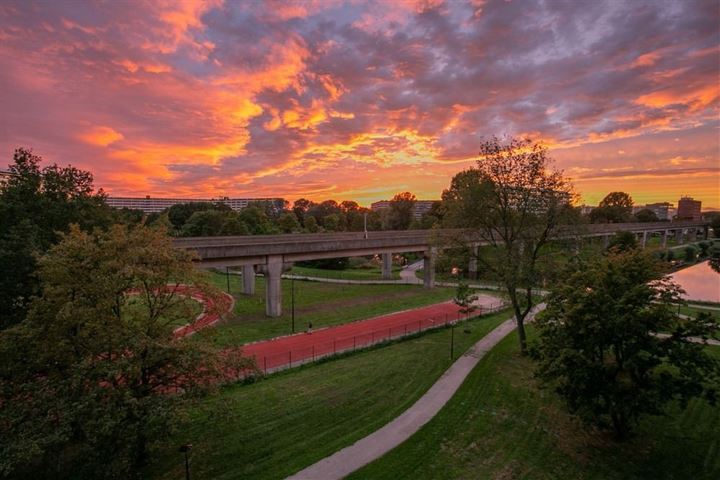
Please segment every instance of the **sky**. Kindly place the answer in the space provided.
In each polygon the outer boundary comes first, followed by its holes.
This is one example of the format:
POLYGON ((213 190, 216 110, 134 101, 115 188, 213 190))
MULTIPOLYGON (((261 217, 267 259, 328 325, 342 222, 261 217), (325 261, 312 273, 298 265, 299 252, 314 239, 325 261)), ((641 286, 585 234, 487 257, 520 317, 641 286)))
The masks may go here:
POLYGON ((476 164, 480 142, 492 136, 528 136, 547 145, 557 167, 572 179, 583 203, 595 204, 612 190, 629 192, 638 203, 676 200, 685 193, 703 201, 704 208, 720 207, 720 1, 522 0, 421 1, 417 0, 197 1, 9 1, 0 2, 0 154, 10 163, 15 147, 29 147, 48 161, 92 170, 97 185, 113 196, 266 197, 355 200, 364 205, 409 190, 422 199, 437 199, 454 174, 476 164))

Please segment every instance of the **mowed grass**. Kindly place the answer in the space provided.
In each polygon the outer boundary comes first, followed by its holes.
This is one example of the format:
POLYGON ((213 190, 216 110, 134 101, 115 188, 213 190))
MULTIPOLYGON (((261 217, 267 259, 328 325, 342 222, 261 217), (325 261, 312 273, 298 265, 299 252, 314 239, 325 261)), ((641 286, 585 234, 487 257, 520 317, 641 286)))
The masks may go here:
MULTIPOLYGON (((450 300, 456 291, 452 288, 441 288, 427 289, 414 285, 349 285, 295 280, 295 331, 304 331, 310 321, 315 329, 340 324, 385 314, 429 305, 450 300)), ((241 278, 230 275, 231 291, 236 300, 233 316, 215 326, 214 342, 222 346, 238 345, 252 341, 290 334, 292 330, 291 297, 292 280, 282 280, 282 316, 275 318, 265 317, 265 284, 263 276, 256 279, 256 293, 251 296, 240 294, 241 278)), ((220 289, 227 290, 227 280, 226 275, 214 273, 210 278, 220 289)))
MULTIPOLYGON (((343 270, 334 270, 294 266, 289 273, 295 275, 324 278, 333 279, 356 280, 383 280, 381 267, 373 266, 370 268, 350 268, 343 270)), ((393 266, 391 279, 399 280, 401 267, 393 266)))
MULTIPOLYGON (((648 417, 642 423, 634 439, 616 444, 608 435, 589 432, 574 418, 567 414, 557 396, 551 390, 540 390, 532 375, 533 367, 531 360, 517 356, 516 336, 510 335, 489 353, 474 370, 457 393, 438 415, 407 441, 385 456, 351 475, 350 479, 480 479, 484 478, 575 479, 720 479, 720 409, 700 400, 692 401, 685 412, 674 406, 668 417, 648 417)), ((708 347, 712 353, 720 358, 720 347, 708 347)))
MULTIPOLYGON (((361 352, 345 357, 280 373, 253 384, 226 387, 214 396, 197 400, 186 422, 174 436, 153 455, 156 462, 148 472, 150 478, 165 479, 184 478, 183 456, 176 449, 184 443, 192 443, 192 477, 220 479, 279 479, 294 473, 376 430, 400 414, 422 396, 450 365, 450 329, 442 329, 415 338, 361 352)), ((455 328, 455 358, 509 316, 506 311, 472 320, 455 328)))

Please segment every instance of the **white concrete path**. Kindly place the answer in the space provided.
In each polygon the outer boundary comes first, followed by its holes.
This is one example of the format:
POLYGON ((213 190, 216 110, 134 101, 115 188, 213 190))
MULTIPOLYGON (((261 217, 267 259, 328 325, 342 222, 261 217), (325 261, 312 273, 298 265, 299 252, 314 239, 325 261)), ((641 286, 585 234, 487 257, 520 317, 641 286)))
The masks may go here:
MULTIPOLYGON (((486 335, 459 358, 417 402, 398 417, 383 427, 353 444, 289 477, 289 480, 333 480, 340 479, 382 456, 409 438, 436 415, 454 394, 485 353, 516 328, 514 317, 507 320, 486 335)), ((541 311, 545 305, 540 303, 526 320, 531 320, 537 312, 541 311)))

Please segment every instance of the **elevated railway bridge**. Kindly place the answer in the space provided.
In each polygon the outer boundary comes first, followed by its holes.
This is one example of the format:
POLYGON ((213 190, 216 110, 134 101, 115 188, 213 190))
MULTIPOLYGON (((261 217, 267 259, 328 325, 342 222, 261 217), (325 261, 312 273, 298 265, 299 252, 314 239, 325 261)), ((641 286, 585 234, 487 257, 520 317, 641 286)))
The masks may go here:
MULTIPOLYGON (((449 244, 443 240, 463 238, 464 233, 460 230, 409 230, 405 231, 385 231, 245 236, 215 237, 191 237, 174 239, 174 247, 196 251, 198 268, 242 267, 243 293, 254 294, 255 276, 256 270, 262 272, 266 280, 266 315, 274 317, 281 315, 281 277, 284 266, 298 261, 370 255, 382 255, 383 277, 390 278, 392 253, 420 252, 424 256, 424 287, 434 288, 434 264, 438 245, 449 244)), ((586 225, 560 236, 585 238, 602 237, 606 245, 612 235, 620 231, 628 231, 637 235, 643 247, 650 235, 660 233, 663 247, 672 235, 678 243, 695 240, 700 232, 707 239, 709 226, 707 222, 697 221, 677 221, 672 222, 603 224, 586 225)), ((465 243, 470 246, 486 244, 469 234, 465 243)), ((477 271, 477 263, 471 264, 468 271, 477 271)))

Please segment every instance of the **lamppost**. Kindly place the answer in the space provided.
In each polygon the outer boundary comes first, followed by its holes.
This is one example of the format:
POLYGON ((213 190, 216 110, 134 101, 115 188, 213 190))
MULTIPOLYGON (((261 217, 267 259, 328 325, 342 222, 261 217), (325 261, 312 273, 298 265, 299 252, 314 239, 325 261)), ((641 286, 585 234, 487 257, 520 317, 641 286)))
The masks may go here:
POLYGON ((295 289, 294 284, 295 280, 294 276, 292 277, 291 278, 291 309, 292 329, 292 333, 295 333, 295 289))
POLYGON ((364 212, 364 239, 366 239, 368 238, 367 225, 367 212, 364 212))
POLYGON ((184 444, 179 448, 179 452, 184 453, 185 460, 185 464, 186 480, 190 480, 189 457, 189 453, 192 447, 192 444, 184 444))

